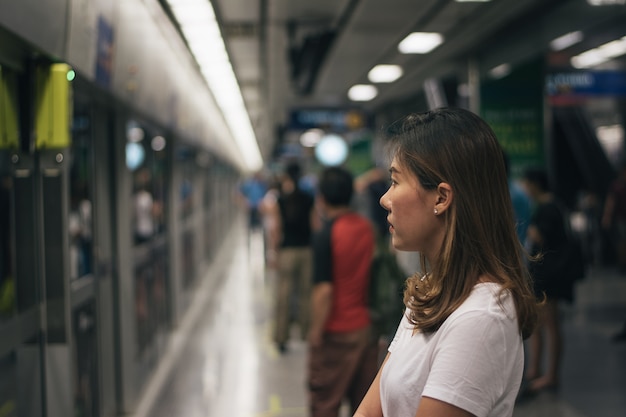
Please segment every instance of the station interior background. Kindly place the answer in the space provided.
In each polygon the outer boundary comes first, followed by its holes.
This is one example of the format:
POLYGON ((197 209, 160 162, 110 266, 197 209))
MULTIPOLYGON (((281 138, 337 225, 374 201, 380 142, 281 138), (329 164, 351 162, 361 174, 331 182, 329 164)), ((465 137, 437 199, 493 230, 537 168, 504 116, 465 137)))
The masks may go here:
MULTIPOLYGON (((583 237, 590 265, 589 276, 579 284, 577 304, 565 307, 567 338, 573 340, 561 399, 550 399, 540 410, 527 407, 524 415, 611 417, 626 414, 626 351, 607 341, 626 319, 626 279, 616 271, 610 235, 596 224, 609 185, 625 161, 626 87, 626 0, 317 0, 19 0, 0 0, 0 417, 139 416, 157 402, 167 362, 192 318, 205 311, 207 324, 218 320, 219 295, 237 297, 237 288, 221 284, 229 278, 258 271, 232 269, 233 256, 254 257, 241 230, 242 209, 232 199, 240 181, 258 171, 269 178, 295 159, 313 176, 324 165, 317 152, 323 142, 356 175, 386 164, 382 153, 384 127, 408 113, 443 106, 461 106, 480 114, 493 128, 510 158, 513 180, 528 166, 545 166, 557 194, 570 208, 575 229, 583 237), (423 34, 435 44, 407 44, 408 35, 423 34), (150 214, 150 222, 139 221, 137 210, 150 214)), ((268 352, 264 372, 287 372, 276 356, 268 352)), ((215 345, 225 334, 216 333, 204 347, 227 357, 228 349, 215 345)), ((302 406, 273 416, 305 416, 302 406)), ((402 254, 401 264, 412 269, 416 258, 402 254)))

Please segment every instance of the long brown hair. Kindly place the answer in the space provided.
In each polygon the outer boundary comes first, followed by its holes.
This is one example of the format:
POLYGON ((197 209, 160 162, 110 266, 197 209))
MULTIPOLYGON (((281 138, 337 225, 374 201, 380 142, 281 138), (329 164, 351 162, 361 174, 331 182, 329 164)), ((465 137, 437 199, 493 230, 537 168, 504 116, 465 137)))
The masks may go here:
POLYGON ((434 190, 442 182, 449 183, 454 193, 452 204, 444 214, 446 229, 444 240, 434 264, 426 266, 426 259, 421 255, 422 271, 430 270, 426 279, 417 274, 408 279, 404 295, 404 302, 408 309, 410 322, 423 332, 433 332, 465 301, 481 276, 486 276, 502 285, 502 291, 512 294, 516 309, 519 328, 524 338, 531 334, 537 319, 537 302, 531 287, 530 277, 525 266, 523 249, 516 234, 514 214, 509 192, 503 152, 492 129, 478 116, 467 110, 451 108, 443 108, 423 113, 410 115, 392 125, 390 141, 392 154, 401 165, 411 171, 425 189, 434 190))

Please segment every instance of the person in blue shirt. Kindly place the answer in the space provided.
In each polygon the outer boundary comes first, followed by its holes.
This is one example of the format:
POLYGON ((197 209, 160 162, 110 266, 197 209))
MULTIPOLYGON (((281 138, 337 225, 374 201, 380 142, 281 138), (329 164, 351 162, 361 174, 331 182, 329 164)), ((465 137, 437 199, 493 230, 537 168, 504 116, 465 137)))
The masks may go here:
POLYGON ((267 186, 263 180, 260 173, 257 173, 242 182, 239 188, 239 192, 244 199, 249 212, 249 226, 251 230, 262 226, 261 217, 259 209, 259 206, 263 199, 267 191, 267 186))
POLYGON ((509 185, 509 191, 513 206, 516 223, 516 231, 521 243, 525 246, 527 230, 531 217, 531 200, 521 185, 511 178, 510 167, 510 160, 508 154, 504 153, 505 167, 509 185))

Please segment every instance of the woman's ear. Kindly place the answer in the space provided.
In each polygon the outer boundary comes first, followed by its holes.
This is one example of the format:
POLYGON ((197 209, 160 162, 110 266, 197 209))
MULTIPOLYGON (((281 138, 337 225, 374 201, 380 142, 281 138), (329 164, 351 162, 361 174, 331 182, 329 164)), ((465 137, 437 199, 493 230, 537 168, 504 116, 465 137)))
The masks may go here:
POLYGON ((436 192, 437 192, 437 197, 435 207, 436 214, 440 214, 447 210, 451 204, 454 197, 454 193, 452 187, 447 183, 443 182, 438 184, 436 192))

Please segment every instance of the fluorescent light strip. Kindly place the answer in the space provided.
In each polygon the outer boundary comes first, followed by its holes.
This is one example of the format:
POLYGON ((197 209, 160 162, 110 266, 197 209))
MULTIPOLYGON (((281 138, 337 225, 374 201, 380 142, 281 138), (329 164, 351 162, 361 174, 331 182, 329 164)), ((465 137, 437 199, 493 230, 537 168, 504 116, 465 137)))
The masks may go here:
POLYGON ((427 32, 412 32, 400 42, 398 46, 399 51, 404 54, 425 54, 431 51, 441 44, 444 40, 443 36, 439 33, 427 32))
POLYGON ((489 74, 492 78, 499 79, 504 77, 511 73, 511 65, 507 63, 503 63, 489 70, 489 74))
POLYGON ((624 5, 626 4, 626 0, 587 0, 587 3, 592 6, 597 6, 616 5, 624 5))
POLYGON ((367 84, 358 84, 351 87, 348 92, 348 97, 353 101, 369 101, 373 99, 377 96, 378 92, 377 88, 375 86, 367 84))
POLYGON ((224 117, 243 157, 249 171, 257 171, 262 168, 263 163, 258 144, 242 95, 229 59, 213 9, 209 0, 168 0, 171 10, 180 26, 191 52, 199 66, 200 70, 224 117))
POLYGON ((571 32, 554 39, 550 43, 550 48, 554 51, 560 51, 565 49, 573 45, 582 41, 583 39, 583 33, 580 31, 574 31, 576 32, 571 32))
POLYGON ((601 64, 619 56, 626 54, 626 35, 620 39, 615 40, 584 52, 571 58, 571 64, 576 68, 589 68, 601 64))
POLYGON ((390 83, 395 81, 403 75, 403 71, 401 66, 395 65, 391 65, 381 64, 377 65, 370 70, 368 74, 368 78, 371 82, 376 83, 390 83))

